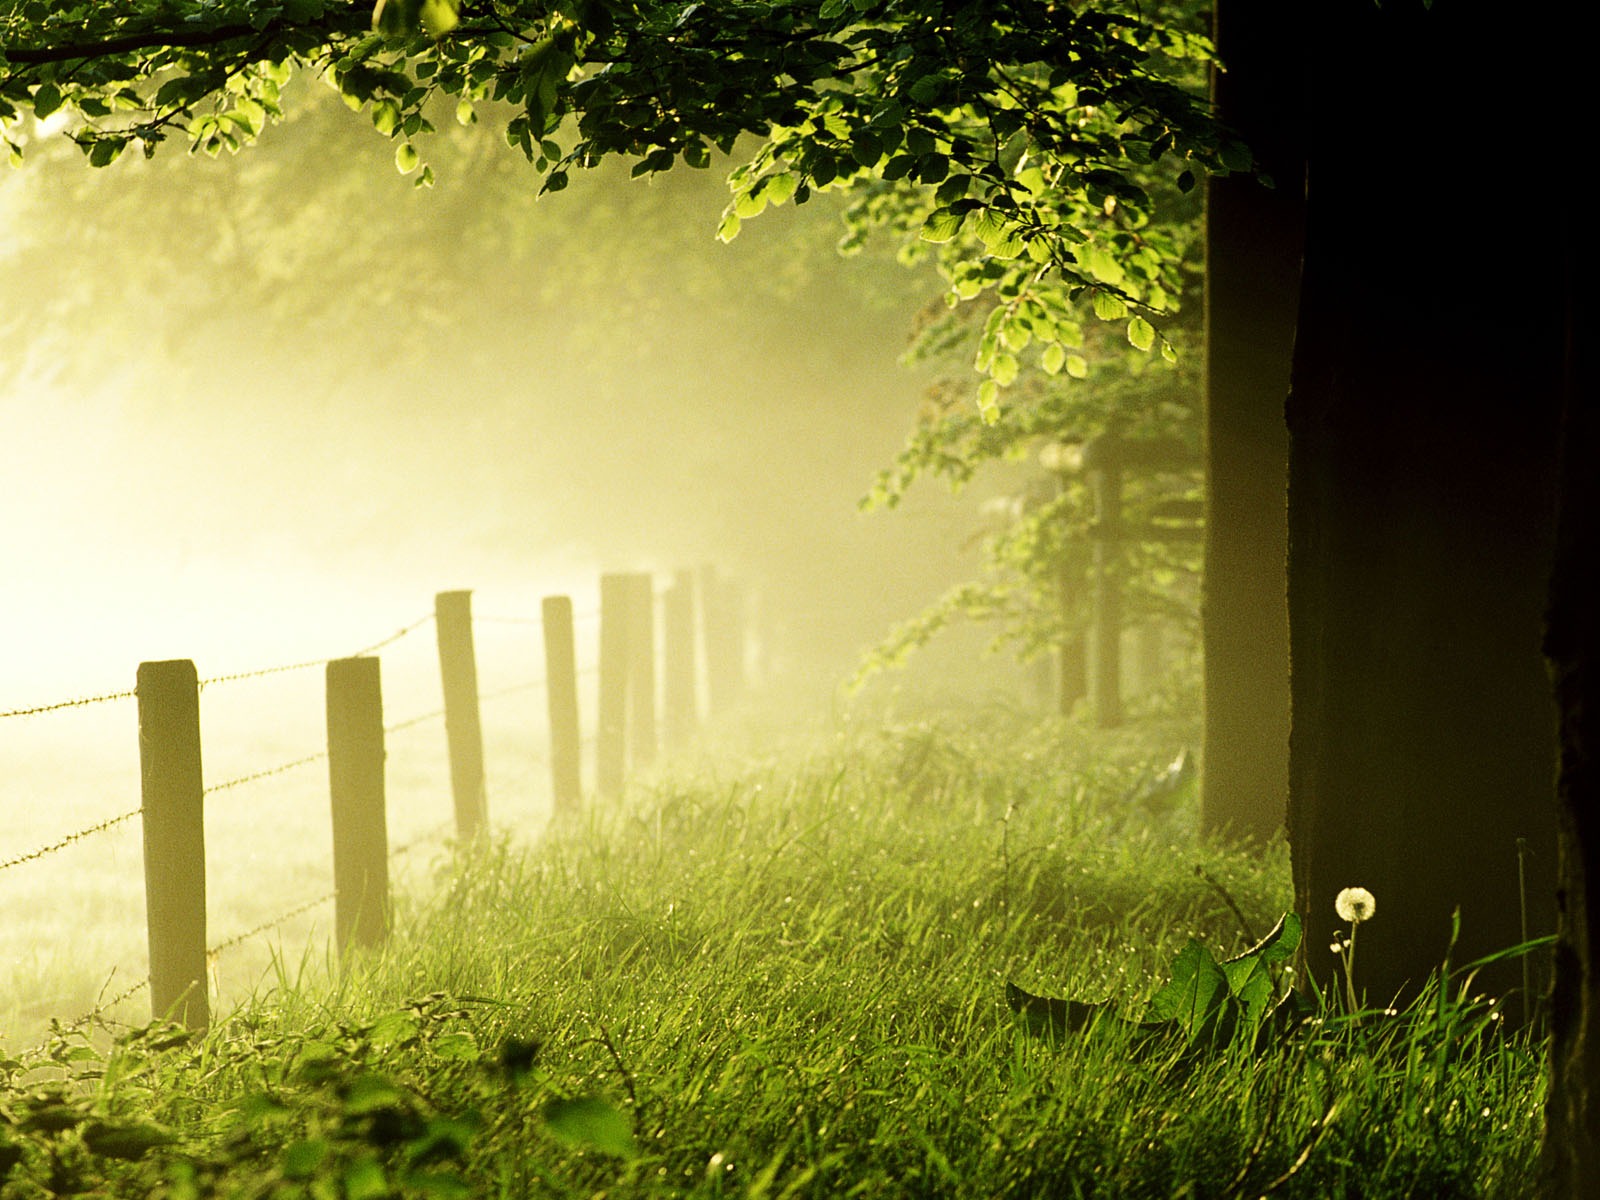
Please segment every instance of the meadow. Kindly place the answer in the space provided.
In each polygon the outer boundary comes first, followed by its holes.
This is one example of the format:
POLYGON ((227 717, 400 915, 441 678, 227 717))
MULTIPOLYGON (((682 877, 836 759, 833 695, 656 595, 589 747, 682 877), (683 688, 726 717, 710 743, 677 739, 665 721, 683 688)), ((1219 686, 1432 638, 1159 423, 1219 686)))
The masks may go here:
POLYGON ((1193 940, 1218 960, 1242 952, 1288 908, 1287 852, 1245 853, 1196 841, 1192 795, 1147 804, 1129 798, 1194 730, 1168 722, 1113 736, 997 712, 849 723, 763 751, 683 761, 633 789, 626 802, 524 839, 441 853, 397 895, 395 935, 383 952, 338 965, 318 949, 279 953, 251 992, 200 1038, 158 1024, 65 1026, 0 1063, 0 1195, 411 1197, 588 1196, 1511 1197, 1526 1194, 1539 1139, 1540 1050, 1449 987, 1404 1017, 1345 1013, 1334 999, 1291 1027, 1148 1033, 1137 1025, 1193 940), (1008 988, 1105 1007, 1063 1024, 1008 1004, 1008 988))

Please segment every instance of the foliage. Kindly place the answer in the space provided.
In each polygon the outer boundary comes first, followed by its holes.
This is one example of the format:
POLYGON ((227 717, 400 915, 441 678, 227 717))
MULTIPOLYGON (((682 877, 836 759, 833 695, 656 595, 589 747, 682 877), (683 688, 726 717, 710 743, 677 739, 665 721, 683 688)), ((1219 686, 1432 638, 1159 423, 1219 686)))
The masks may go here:
MULTIPOLYGON (((107 1051, 68 1035, 12 1063, 0 1088, 0 1145, 16 1151, 3 1196, 40 1195, 50 1181, 51 1151, 78 1170, 80 1192, 127 1196, 828 1196, 850 1194, 1113 1197, 1260 1194, 1288 1197, 1514 1196, 1538 1145, 1537 1049, 1499 1033, 1465 992, 1431 993, 1436 1022, 1363 1025, 1338 1018, 1258 1052, 1244 1038, 1198 1055, 1101 1018, 1091 1036, 1040 1038, 1005 1008, 1003 979, 1112 1001, 1104 1015, 1143 1011, 1184 981, 1163 979, 1165 964, 1234 958, 1242 942, 1223 890, 1258 929, 1283 908, 1288 876, 1281 847, 1265 856, 1194 844, 1191 809, 1153 818, 1123 798, 1172 747, 1173 728, 1093 743, 1068 725, 1028 728, 995 714, 877 728, 746 769, 670 776, 627 808, 556 829, 530 850, 502 844, 441 866, 434 895, 403 897, 392 946, 316 987, 279 984, 196 1040, 159 1027, 132 1031, 107 1051), (92 1120, 153 1143, 127 1159, 83 1139, 92 1120)), ((1227 993, 1253 995, 1253 967, 1227 993)))
POLYGON ((1215 129, 1184 70, 1207 53, 1205 41, 1180 26, 1146 19, 1136 7, 1075 10, 1038 0, 975 4, 760 0, 735 5, 579 0, 551 4, 397 0, 368 9, 318 0, 161 0, 114 6, 0 5, 0 115, 14 159, 24 154, 26 113, 37 123, 68 113, 70 134, 95 166, 107 166, 131 146, 149 154, 174 134, 210 155, 243 147, 283 113, 284 88, 296 67, 322 75, 394 145, 396 167, 431 183, 419 146, 446 113, 464 123, 489 110, 553 192, 567 186, 571 171, 619 155, 633 159, 636 175, 711 164, 713 150, 731 154, 746 133, 764 140, 731 180, 735 195, 720 228, 725 239, 763 208, 834 187, 860 192, 853 240, 869 225, 888 225, 930 245, 961 247, 946 263, 959 298, 997 297, 983 332, 981 410, 994 420, 999 389, 1016 380, 1021 349, 1037 341, 1047 366, 1062 366, 1080 331, 1069 309, 1081 301, 1148 350, 1179 288, 1173 244, 1151 221, 1153 174, 1186 191, 1200 172, 1248 168, 1249 153, 1215 129))
MULTIPOLYGON (((935 387, 907 444, 891 467, 881 471, 862 507, 897 507, 917 481, 938 477, 962 489, 984 469, 997 467, 1022 477, 1006 504, 991 504, 980 577, 950 589, 923 612, 894 628, 862 661, 856 681, 898 665, 955 621, 975 621, 993 627, 995 647, 1010 646, 1024 661, 1080 638, 1091 619, 1093 529, 1097 518, 1087 477, 1081 471, 1052 469, 1063 447, 1079 448, 1110 432, 1128 439, 1173 438, 1199 460, 1200 420, 1199 388, 1193 356, 1185 353, 1170 365, 1133 352, 1102 337, 1091 337, 1078 378, 1063 379, 1034 368, 1024 371, 1005 419, 991 425, 961 400, 962 387, 946 383, 935 387)), ((1157 622, 1192 641, 1198 637, 1199 541, 1161 541, 1132 540, 1124 543, 1121 586, 1127 623, 1157 622)), ((1123 518, 1134 528, 1160 528, 1177 506, 1199 507, 1200 473, 1197 465, 1176 470, 1131 471, 1123 478, 1123 518)))

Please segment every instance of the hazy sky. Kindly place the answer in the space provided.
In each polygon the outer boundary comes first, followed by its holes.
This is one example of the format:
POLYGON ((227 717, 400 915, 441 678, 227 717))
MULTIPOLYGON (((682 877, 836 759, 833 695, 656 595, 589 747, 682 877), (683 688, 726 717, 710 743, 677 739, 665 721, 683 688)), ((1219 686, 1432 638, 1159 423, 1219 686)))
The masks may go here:
POLYGON ((931 489, 906 516, 858 516, 854 504, 908 431, 925 380, 896 363, 912 314, 937 288, 878 254, 842 263, 831 254, 837 218, 819 205, 763 216, 730 247, 714 241, 723 173, 632 184, 615 173, 534 205, 521 158, 479 138, 439 147, 441 185, 424 193, 394 172, 391 146, 346 112, 319 104, 240 157, 213 162, 172 152, 91 175, 75 151, 38 160, 0 182, 6 363, 0 378, 0 551, 7 563, 8 655, 20 702, 59 685, 125 685, 139 658, 197 657, 204 673, 273 658, 337 653, 426 610, 434 590, 467 586, 531 611, 543 591, 592 589, 598 570, 714 563, 763 587, 797 642, 825 651, 857 646, 972 566, 960 548, 975 501, 953 504, 931 489))

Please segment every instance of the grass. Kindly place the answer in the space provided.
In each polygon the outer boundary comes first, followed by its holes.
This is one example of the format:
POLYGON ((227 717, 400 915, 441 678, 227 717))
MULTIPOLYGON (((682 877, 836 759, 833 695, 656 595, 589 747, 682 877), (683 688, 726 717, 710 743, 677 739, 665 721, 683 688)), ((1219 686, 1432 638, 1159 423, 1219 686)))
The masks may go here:
POLYGON ((399 897, 395 937, 383 954, 337 969, 314 957, 277 964, 254 997, 200 1040, 173 1039, 162 1027, 133 1031, 107 1050, 86 1034, 65 1034, 4 1068, 0 1165, 13 1167, 0 1195, 377 1196, 1514 1197, 1525 1193, 1539 1136, 1540 1051, 1446 994, 1416 1019, 1358 1020, 1331 1011, 1319 1029, 1254 1050, 1246 1038, 1199 1054, 1104 1018, 1082 1032, 1043 1037, 1006 1006, 1006 985, 1098 1003, 1135 1019, 1191 937, 1221 956, 1239 952, 1289 905, 1287 857, 1199 844, 1188 802, 1158 813, 1126 801, 1144 771, 1170 758, 1188 731, 1173 725, 1108 741, 1064 725, 1028 728, 992 715, 963 722, 911 721, 729 769, 700 764, 664 778, 620 808, 554 829, 531 850, 502 841, 444 863, 429 889, 399 897))

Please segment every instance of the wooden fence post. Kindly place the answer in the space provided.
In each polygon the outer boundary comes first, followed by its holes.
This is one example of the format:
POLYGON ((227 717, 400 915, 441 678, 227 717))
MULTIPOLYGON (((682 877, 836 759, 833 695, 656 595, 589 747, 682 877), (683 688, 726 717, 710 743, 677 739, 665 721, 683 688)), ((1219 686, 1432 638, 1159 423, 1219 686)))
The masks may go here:
POLYGON ((625 574, 606 573, 600 580, 599 687, 596 787, 600 795, 613 798, 621 794, 626 767, 626 747, 629 671, 628 637, 631 623, 629 617, 629 585, 625 574))
POLYGON ((203 1030, 209 1022, 207 983, 205 864, 202 774, 197 673, 192 660, 141 662, 137 671, 143 838, 152 1014, 154 1018, 171 1017, 193 1030, 203 1030))
POLYGON ((550 732, 550 754, 553 806, 556 814, 575 814, 581 806, 580 737, 573 608, 571 598, 564 596, 547 596, 542 599, 542 622, 546 670, 546 686, 550 732))
POLYGON ((1084 462, 1094 505, 1094 550, 1093 633, 1090 654, 1089 700, 1094 721, 1099 728, 1113 728, 1122 722, 1122 708, 1120 687, 1122 618, 1122 466, 1121 439, 1111 431, 1092 440, 1085 448, 1084 462))
POLYGON ((452 788, 458 837, 467 842, 486 834, 486 800, 484 763, 471 611, 471 590, 437 593, 435 614, 441 670, 452 788))
POLYGON ((330 661, 326 668, 326 707, 336 909, 336 944, 341 955, 350 947, 374 948, 386 941, 389 930, 388 844, 385 805, 385 751, 379 658, 357 657, 330 661))
POLYGON ((630 764, 636 770, 654 763, 658 750, 654 617, 654 582, 649 572, 629 573, 628 692, 629 705, 628 738, 630 764))
POLYGON ((680 749, 693 736, 698 724, 698 709, 696 679, 695 594, 693 572, 685 570, 676 571, 672 584, 663 593, 663 730, 668 746, 680 749))

